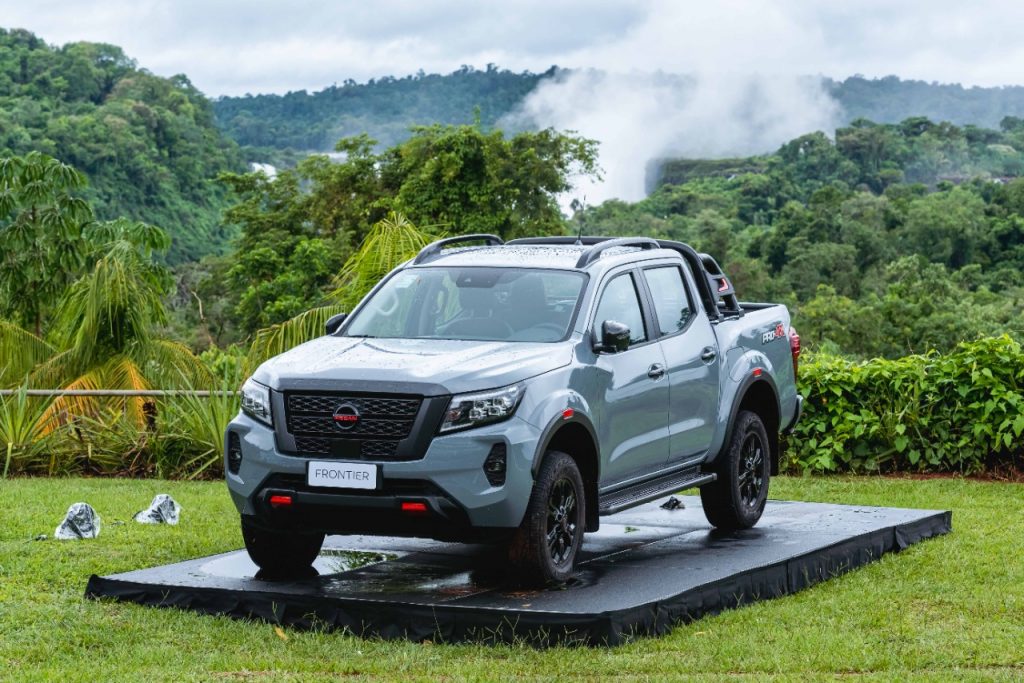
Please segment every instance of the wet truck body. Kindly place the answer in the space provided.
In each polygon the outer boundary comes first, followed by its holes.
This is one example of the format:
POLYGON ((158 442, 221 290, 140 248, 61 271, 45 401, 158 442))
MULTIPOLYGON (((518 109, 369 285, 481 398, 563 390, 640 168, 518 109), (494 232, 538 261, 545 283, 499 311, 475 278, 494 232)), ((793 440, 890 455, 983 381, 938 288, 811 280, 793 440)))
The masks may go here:
POLYGON ((352 533, 414 536, 504 544, 513 571, 533 582, 562 581, 569 575, 584 532, 598 529, 601 517, 686 488, 699 488, 710 523, 723 528, 747 528, 759 519, 779 455, 779 434, 797 423, 802 402, 795 385, 799 342, 784 305, 739 302, 729 280, 712 258, 680 243, 640 238, 534 238, 504 243, 494 236, 468 236, 434 243, 384 278, 349 315, 329 320, 327 334, 263 363, 243 388, 243 408, 226 432, 225 472, 250 554, 262 567, 285 572, 312 561, 326 533, 352 533))

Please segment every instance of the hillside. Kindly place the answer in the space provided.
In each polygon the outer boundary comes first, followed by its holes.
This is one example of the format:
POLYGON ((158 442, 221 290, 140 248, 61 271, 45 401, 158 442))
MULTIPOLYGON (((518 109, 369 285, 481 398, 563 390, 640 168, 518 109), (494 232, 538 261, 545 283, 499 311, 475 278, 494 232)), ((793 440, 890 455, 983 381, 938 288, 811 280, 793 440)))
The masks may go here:
POLYGON ((951 349, 957 342, 989 335, 1024 333, 1024 118, 1005 117, 999 130, 939 123, 917 116, 896 124, 877 124, 861 119, 828 135, 816 131, 788 141, 774 153, 747 159, 665 161, 661 182, 647 198, 631 204, 613 199, 575 214, 573 221, 588 234, 653 236, 683 241, 716 255, 746 300, 787 302, 806 346, 866 358, 951 349))
MULTIPOLYGON (((489 65, 482 71, 467 67, 446 75, 420 73, 400 78, 387 77, 360 84, 350 80, 311 94, 304 90, 281 95, 251 95, 219 98, 214 104, 218 125, 239 144, 276 149, 329 151, 340 137, 366 133, 387 147, 407 138, 409 125, 472 122, 477 107, 481 122, 488 127, 516 108, 541 80, 555 74, 556 66, 541 74, 515 73, 489 65)), ((1005 115, 1024 116, 1024 87, 986 88, 965 88, 956 84, 940 84, 898 79, 895 75, 875 80, 854 76, 841 81, 825 79, 822 84, 840 106, 840 121, 846 124, 862 117, 881 123, 896 123, 916 115, 957 124, 996 127, 1005 115)))
POLYGON ((339 138, 366 133, 387 147, 406 139, 411 125, 468 124, 478 115, 481 123, 488 127, 514 108, 542 79, 551 75, 555 67, 543 74, 515 73, 489 65, 483 71, 466 66, 447 75, 421 73, 400 78, 386 77, 360 84, 350 80, 311 94, 303 90, 280 95, 262 95, 219 98, 214 105, 218 125, 240 145, 322 151, 331 150, 339 138))
POLYGON ((966 88, 958 84, 943 84, 901 79, 891 75, 880 79, 867 79, 856 75, 841 81, 825 80, 825 87, 840 105, 846 122, 864 118, 881 123, 896 123, 910 117, 923 116, 935 121, 946 121, 959 125, 971 124, 995 129, 1005 116, 1024 116, 1024 86, 991 87, 987 88, 973 87, 966 88))
POLYGON ((896 124, 877 123, 861 118, 846 127, 837 128, 831 141, 819 132, 809 133, 783 145, 775 155, 733 159, 666 159, 650 170, 656 174, 654 185, 680 185, 703 178, 733 178, 745 174, 766 174, 782 165, 797 180, 801 199, 828 182, 841 182, 848 186, 880 193, 892 184, 919 183, 932 187, 943 181, 958 184, 974 178, 1004 180, 1024 175, 1024 119, 1006 115, 997 129, 936 123, 925 117, 910 117, 896 124))
POLYGON ((224 249, 229 236, 221 225, 221 214, 226 205, 226 188, 212 180, 222 171, 244 169, 238 147, 215 127, 211 102, 183 76, 162 79, 140 68, 116 46, 81 42, 55 48, 28 31, 0 29, 0 156, 39 150, 73 165, 89 177, 88 197, 101 220, 125 216, 161 226, 173 237, 168 259, 174 264, 224 249))

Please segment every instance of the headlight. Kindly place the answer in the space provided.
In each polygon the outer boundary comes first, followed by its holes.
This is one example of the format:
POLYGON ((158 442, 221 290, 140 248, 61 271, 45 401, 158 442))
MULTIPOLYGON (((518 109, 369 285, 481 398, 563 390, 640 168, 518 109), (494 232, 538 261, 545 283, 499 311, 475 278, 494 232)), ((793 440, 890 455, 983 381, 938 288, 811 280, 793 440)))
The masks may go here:
POLYGON ((453 396, 440 429, 442 433, 479 426, 504 420, 512 416, 521 400, 526 387, 522 383, 501 388, 480 392, 453 396))
POLYGON ((241 390, 242 394, 241 407, 242 411, 249 416, 272 427, 272 418, 269 388, 249 378, 243 385, 241 390))

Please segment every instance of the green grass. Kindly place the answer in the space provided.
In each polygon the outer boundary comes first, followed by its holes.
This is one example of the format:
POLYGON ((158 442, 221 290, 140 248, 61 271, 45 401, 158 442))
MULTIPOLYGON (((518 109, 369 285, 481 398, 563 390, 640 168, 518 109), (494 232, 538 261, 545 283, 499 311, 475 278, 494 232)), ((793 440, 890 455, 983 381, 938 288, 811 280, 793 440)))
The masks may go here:
POLYGON ((954 532, 792 596, 757 604, 675 628, 670 634, 609 649, 563 648, 536 650, 526 646, 447 645, 367 640, 336 633, 283 630, 283 639, 272 625, 82 598, 87 578, 229 550, 239 546, 235 513, 222 484, 110 479, 0 479, 0 680, 121 680, 346 679, 455 680, 620 678, 657 680, 706 676, 713 678, 806 680, 837 677, 876 680, 1023 679, 1024 663, 1024 485, 946 479, 782 478, 773 481, 773 496, 809 500, 954 510, 954 532), (51 534, 69 504, 87 500, 103 515, 104 527, 99 539, 79 542, 32 541, 37 534, 51 534), (129 521, 158 492, 170 492, 184 507, 178 527, 145 527, 129 521))

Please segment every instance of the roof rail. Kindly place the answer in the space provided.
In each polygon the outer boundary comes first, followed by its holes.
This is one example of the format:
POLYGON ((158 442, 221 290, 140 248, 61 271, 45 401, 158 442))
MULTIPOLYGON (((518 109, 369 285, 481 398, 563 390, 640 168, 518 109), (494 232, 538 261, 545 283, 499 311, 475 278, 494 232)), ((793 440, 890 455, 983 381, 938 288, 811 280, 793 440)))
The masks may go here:
POLYGON ((597 243, 581 255, 576 264, 575 268, 583 268, 598 260, 603 252, 610 249, 622 247, 637 247, 644 250, 653 249, 659 249, 660 246, 657 241, 651 238, 637 237, 611 239, 597 243))
POLYGON ((419 264, 439 255, 444 247, 463 242, 476 241, 485 241, 488 245, 495 246, 504 244, 504 241, 498 236, 491 234, 472 234, 451 237, 435 241, 422 248, 413 261, 413 265, 419 264))

